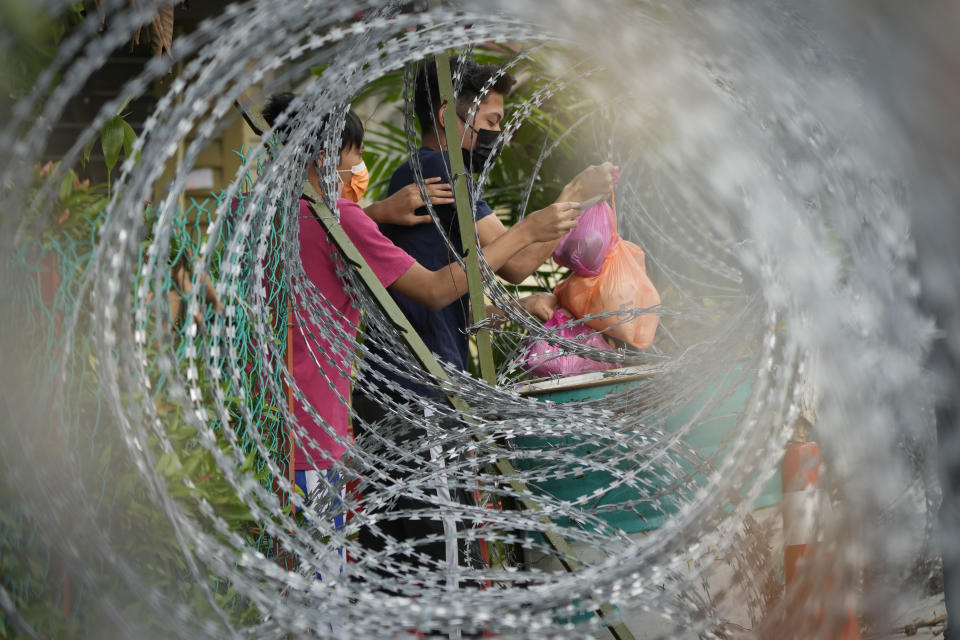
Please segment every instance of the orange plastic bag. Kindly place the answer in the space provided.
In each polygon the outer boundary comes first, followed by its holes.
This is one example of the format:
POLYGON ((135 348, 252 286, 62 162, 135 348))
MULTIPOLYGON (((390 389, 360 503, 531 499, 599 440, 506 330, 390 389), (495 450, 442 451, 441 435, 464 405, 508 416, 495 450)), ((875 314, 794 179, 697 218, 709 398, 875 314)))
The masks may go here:
POLYGON ((645 272, 645 253, 637 246, 618 237, 618 241, 609 251, 598 276, 586 277, 572 274, 553 290, 561 305, 578 318, 588 315, 619 311, 626 312, 602 318, 589 320, 587 326, 641 349, 646 349, 651 345, 659 322, 659 315, 650 311, 631 318, 633 309, 645 309, 659 305, 661 300, 658 292, 645 272))

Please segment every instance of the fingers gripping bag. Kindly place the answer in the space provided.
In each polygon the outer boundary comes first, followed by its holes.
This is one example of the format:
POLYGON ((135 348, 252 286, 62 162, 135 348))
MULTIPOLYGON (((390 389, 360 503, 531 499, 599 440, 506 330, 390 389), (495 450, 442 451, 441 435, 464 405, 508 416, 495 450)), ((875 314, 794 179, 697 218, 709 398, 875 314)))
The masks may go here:
POLYGON ((586 276, 595 276, 599 274, 609 250, 616 240, 615 216, 609 204, 604 200, 583 212, 576 227, 572 229, 563 237, 553 253, 553 258, 557 263, 570 269, 577 275, 586 276))
POLYGON ((634 316, 635 310, 655 307, 660 304, 660 295, 645 272, 645 254, 636 244, 620 239, 617 234, 615 244, 608 252, 599 275, 589 277, 573 274, 559 284, 554 291, 561 306, 569 310, 578 318, 610 312, 623 311, 624 313, 588 320, 587 325, 610 336, 624 341, 640 349, 646 349, 651 345, 659 322, 659 315, 650 311, 634 316))
MULTIPOLYGON (((552 345, 544 340, 533 340, 529 345, 521 360, 523 368, 537 377, 546 377, 556 375, 568 375, 609 369, 617 366, 612 363, 600 362, 576 355, 565 355, 560 345, 552 345)), ((611 348, 602 337, 593 330, 583 325, 570 325, 571 318, 559 308, 545 324, 545 328, 558 329, 555 333, 559 336, 596 349, 611 350, 611 348)))

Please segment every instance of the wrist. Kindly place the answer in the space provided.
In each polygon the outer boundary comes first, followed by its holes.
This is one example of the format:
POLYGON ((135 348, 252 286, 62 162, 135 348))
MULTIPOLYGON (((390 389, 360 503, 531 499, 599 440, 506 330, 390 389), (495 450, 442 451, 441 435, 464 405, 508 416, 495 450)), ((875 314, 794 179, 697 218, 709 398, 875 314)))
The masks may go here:
POLYGON ((557 202, 581 202, 583 198, 580 188, 571 182, 564 186, 557 199, 557 202))
POLYGON ((374 202, 366 206, 364 210, 368 217, 378 224, 382 222, 381 217, 381 203, 379 200, 378 202, 374 202))
POLYGON ((536 233, 534 227, 534 223, 531 218, 531 216, 527 216, 515 226, 520 232, 520 238, 524 246, 535 243, 537 239, 536 233))

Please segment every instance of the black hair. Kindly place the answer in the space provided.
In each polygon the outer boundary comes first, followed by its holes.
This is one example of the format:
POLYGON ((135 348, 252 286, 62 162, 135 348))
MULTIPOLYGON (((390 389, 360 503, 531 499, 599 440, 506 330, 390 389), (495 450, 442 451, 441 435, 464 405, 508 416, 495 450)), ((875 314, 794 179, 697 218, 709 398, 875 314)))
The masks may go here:
MULTIPOLYGON (((292 125, 297 116, 297 112, 288 110, 296 95, 290 92, 276 93, 269 98, 262 112, 263 119, 272 127, 284 112, 288 114, 285 122, 275 130, 281 141, 285 140, 292 130, 292 125)), ((339 150, 341 152, 349 146, 361 147, 364 139, 364 129, 362 121, 352 109, 347 110, 339 150)), ((323 120, 320 131, 326 127, 329 117, 329 113, 323 120)))
MULTIPOLYGON (((458 70, 463 78, 457 98, 459 108, 471 105, 477 97, 488 92, 495 92, 507 97, 516 82, 514 77, 500 67, 492 64, 482 65, 467 58, 461 64, 458 70)), ((422 134, 433 129, 436 110, 442 105, 439 88, 435 58, 429 57, 419 63, 415 79, 414 102, 414 110, 422 134)))

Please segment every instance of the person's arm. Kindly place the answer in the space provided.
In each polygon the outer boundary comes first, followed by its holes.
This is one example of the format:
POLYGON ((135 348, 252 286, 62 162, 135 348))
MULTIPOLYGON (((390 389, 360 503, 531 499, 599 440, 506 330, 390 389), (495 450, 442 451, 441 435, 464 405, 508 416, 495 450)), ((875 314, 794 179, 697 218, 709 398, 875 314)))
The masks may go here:
MULTIPOLYGON (((615 166, 608 162, 601 165, 590 166, 579 174, 564 187, 557 202, 575 201, 583 202, 595 197, 610 194, 612 187, 612 173, 615 166)), ((510 258, 496 273, 512 284, 520 284, 540 267, 551 255, 563 236, 550 241, 532 244, 510 258)), ((481 247, 485 247, 508 231, 496 215, 484 216, 477 224, 478 237, 481 247)))
MULTIPOLYGON (((557 297, 551 293, 539 293, 526 296, 515 301, 518 304, 528 313, 545 323, 551 318, 559 307, 559 302, 557 297)), ((507 320, 506 314, 501 308, 489 303, 486 307, 486 316, 489 318, 494 318, 495 325, 499 325, 507 320)))
MULTIPOLYGON (((425 205, 419 186, 415 183, 411 183, 400 189, 384 200, 373 203, 364 208, 365 213, 378 224, 391 224, 401 226, 412 226, 428 222, 432 219, 428 213, 419 215, 415 212, 425 205)), ((427 195, 433 205, 443 205, 455 203, 451 185, 438 176, 425 179, 427 195)))
MULTIPOLYGON (((551 242, 561 237, 570 229, 575 227, 580 213, 576 202, 558 202, 545 209, 535 212, 483 248, 483 255, 488 264, 496 271, 513 256, 531 243, 551 242)), ((468 290, 466 273, 458 263, 454 262, 436 271, 431 271, 416 262, 388 288, 433 311, 442 309, 466 294, 468 290)))

